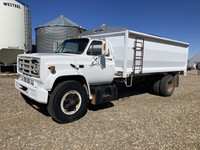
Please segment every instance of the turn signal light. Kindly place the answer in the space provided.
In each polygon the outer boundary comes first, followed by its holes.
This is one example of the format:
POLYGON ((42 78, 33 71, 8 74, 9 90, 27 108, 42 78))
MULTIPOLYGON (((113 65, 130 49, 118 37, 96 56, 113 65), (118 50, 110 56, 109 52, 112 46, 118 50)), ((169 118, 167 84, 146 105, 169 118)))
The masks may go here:
POLYGON ((49 69, 51 72, 55 72, 55 66, 50 66, 49 69))
POLYGON ((78 36, 74 37, 75 39, 80 38, 82 38, 82 36, 78 36))
POLYGON ((104 52, 106 49, 106 44, 104 44, 104 52))

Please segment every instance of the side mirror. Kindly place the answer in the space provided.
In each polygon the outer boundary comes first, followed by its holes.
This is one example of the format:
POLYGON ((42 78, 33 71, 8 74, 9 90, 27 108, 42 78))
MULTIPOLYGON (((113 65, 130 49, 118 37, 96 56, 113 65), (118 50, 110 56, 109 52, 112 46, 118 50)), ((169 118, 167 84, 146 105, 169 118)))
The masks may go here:
POLYGON ((106 43, 103 43, 102 54, 103 55, 105 56, 109 54, 108 47, 106 43))

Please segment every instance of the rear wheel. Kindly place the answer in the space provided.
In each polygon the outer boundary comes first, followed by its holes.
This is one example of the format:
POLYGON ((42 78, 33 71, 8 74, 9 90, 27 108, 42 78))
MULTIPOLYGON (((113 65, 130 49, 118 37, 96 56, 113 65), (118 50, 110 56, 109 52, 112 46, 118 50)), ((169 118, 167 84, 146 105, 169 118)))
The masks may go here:
POLYGON ((86 113, 87 109, 87 96, 86 91, 82 84, 78 83, 80 82, 72 81, 68 81, 61 83, 55 88, 50 97, 47 109, 49 113, 55 121, 59 122, 60 123, 65 123, 74 121, 80 118, 86 113))
POLYGON ((160 95, 160 84, 161 80, 157 80, 153 85, 153 91, 156 95, 160 95))
POLYGON ((178 87, 179 85, 179 74, 176 74, 174 77, 174 87, 178 87))
POLYGON ((168 75, 166 76, 161 79, 160 88, 160 94, 163 96, 171 96, 174 90, 174 77, 172 75, 168 75))

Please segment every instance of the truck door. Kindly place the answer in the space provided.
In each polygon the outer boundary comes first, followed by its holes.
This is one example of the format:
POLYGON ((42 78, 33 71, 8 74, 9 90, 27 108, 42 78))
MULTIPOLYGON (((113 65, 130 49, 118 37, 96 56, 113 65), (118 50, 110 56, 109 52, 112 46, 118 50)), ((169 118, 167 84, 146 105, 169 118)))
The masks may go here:
POLYGON ((90 84, 98 84, 109 83, 113 80, 115 72, 115 65, 112 53, 111 52, 111 47, 104 41, 93 40, 90 45, 86 53, 85 58, 85 74, 87 79, 90 84), (106 46, 104 45, 105 43, 108 49, 108 55, 102 55, 102 49, 106 46))

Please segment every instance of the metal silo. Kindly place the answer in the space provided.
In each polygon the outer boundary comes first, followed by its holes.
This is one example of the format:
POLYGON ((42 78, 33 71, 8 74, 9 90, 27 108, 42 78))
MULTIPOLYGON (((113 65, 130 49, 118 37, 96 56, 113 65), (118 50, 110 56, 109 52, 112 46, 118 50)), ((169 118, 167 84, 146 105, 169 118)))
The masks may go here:
POLYGON ((63 15, 60 15, 60 17, 54 20, 36 28, 36 48, 38 53, 50 53, 54 52, 61 43, 67 38, 71 38, 78 35, 80 33, 86 30, 82 28, 82 27, 64 17, 63 15))
POLYGON ((4 65, 5 66, 10 66, 11 64, 16 63, 17 54, 26 52, 31 50, 31 29, 30 16, 30 12, 28 6, 18 1, 14 0, 0 0, 0 63, 4 65))

